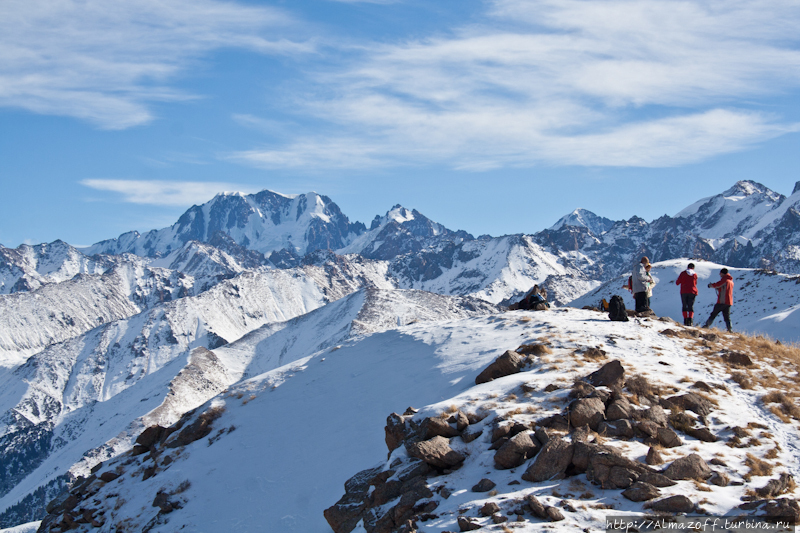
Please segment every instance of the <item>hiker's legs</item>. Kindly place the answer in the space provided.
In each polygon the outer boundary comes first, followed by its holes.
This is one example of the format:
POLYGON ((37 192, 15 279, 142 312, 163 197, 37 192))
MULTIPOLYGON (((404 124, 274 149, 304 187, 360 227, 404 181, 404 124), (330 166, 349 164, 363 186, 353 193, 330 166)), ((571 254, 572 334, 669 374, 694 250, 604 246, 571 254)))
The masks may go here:
POLYGON ((641 312, 646 310, 649 308, 647 304, 647 293, 644 291, 640 292, 634 293, 635 305, 635 312, 641 312))
POLYGON ((696 296, 697 295, 691 294, 681 294, 682 308, 683 315, 684 319, 684 324, 689 326, 693 325, 693 306, 696 296))
POLYGON ((711 314, 705 324, 704 327, 710 327, 716 317, 719 313, 723 311, 724 305, 722 304, 715 304, 711 314))
POLYGON ((727 331, 731 332, 732 330, 730 318, 730 312, 731 306, 729 305, 725 305, 719 304, 723 306, 722 312, 725 324, 726 324, 727 331))

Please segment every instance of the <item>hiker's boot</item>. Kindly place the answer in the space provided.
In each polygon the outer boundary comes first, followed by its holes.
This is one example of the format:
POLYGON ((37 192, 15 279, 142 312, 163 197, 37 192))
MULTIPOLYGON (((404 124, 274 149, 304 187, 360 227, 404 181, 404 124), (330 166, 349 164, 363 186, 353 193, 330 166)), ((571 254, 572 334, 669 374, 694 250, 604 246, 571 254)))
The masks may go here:
POLYGON ((693 326, 693 318, 690 317, 686 319, 686 325, 689 326, 693 326))
POLYGON ((688 326, 688 318, 684 317, 683 325, 686 326, 688 326))

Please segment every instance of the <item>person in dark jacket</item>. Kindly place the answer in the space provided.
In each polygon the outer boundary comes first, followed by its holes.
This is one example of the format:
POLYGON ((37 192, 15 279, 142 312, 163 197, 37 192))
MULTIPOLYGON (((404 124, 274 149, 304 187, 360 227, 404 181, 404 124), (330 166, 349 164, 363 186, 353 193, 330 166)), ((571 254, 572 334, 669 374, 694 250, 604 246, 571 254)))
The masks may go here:
POLYGON ((694 313, 693 308, 694 302, 698 293, 697 286, 697 281, 698 277, 694 270, 695 265, 689 262, 687 270, 681 272, 675 283, 680 286, 680 294, 682 305, 682 310, 685 326, 692 326, 694 313))
POLYGON ((728 333, 732 331, 730 319, 730 311, 733 301, 733 279, 726 268, 720 269, 720 281, 713 283, 709 283, 707 287, 716 289, 717 293, 717 302, 714 307, 710 316, 704 325, 705 328, 710 327, 717 315, 722 312, 728 333))

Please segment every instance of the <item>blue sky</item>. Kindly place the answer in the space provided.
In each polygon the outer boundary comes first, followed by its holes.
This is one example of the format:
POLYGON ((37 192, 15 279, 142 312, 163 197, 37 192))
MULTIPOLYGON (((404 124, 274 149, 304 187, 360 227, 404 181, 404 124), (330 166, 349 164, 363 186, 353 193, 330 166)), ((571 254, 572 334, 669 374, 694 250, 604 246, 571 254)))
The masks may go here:
POLYGON ((252 192, 266 188, 289 194, 315 191, 330 196, 352 220, 368 221, 400 202, 451 228, 492 235, 539 231, 579 206, 613 219, 673 214, 698 199, 724 191, 739 179, 752 179, 788 196, 800 174, 800 4, 795 0, 622 0, 258 1, 182 0, 3 0, 0 9, 0 243, 6 246, 62 240, 82 246, 135 229, 141 231, 168 226, 186 209, 225 189, 252 192))

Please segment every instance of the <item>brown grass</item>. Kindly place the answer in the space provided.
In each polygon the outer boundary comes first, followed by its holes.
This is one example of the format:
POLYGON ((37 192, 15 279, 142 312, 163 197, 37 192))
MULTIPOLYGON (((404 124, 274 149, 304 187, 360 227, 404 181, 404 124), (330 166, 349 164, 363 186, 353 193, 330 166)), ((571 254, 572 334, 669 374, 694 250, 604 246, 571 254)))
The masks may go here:
POLYGON ((520 354, 527 355, 533 355, 540 356, 553 353, 551 349, 547 345, 543 344, 523 344, 517 348, 516 352, 520 354))
POLYGON ((797 420, 800 420, 800 407, 797 406, 792 398, 782 391, 773 390, 761 397, 761 401, 765 404, 777 403, 785 416, 780 416, 771 408, 769 409, 785 422, 787 423, 786 416, 789 416, 797 420))
POLYGON ((638 396, 649 396, 653 395, 657 396, 661 394, 661 388, 649 382, 647 378, 641 374, 637 374, 626 380, 625 385, 630 392, 638 396))
POLYGON ((748 473, 743 476, 746 481, 750 481, 753 476, 768 476, 772 474, 774 466, 772 464, 762 460, 749 453, 748 453, 745 460, 745 464, 749 469, 748 473))
POLYGON ((778 457, 779 452, 780 448, 776 444, 776 447, 769 450, 765 453, 764 458, 767 459, 774 459, 778 457))
POLYGON ((743 389, 753 389, 753 381, 750 376, 742 372, 737 371, 731 374, 731 379, 739 385, 743 389))

